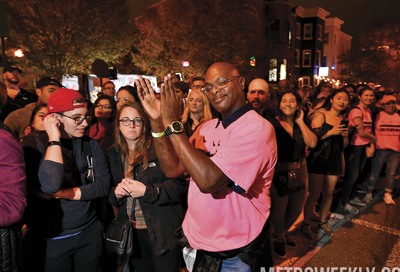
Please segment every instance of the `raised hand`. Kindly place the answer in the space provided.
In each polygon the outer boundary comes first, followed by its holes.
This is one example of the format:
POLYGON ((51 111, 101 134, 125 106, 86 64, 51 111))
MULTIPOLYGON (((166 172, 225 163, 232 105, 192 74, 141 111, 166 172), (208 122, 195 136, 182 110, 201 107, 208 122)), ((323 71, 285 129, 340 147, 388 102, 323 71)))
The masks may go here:
POLYGON ((157 98, 154 93, 154 91, 149 80, 145 79, 138 75, 138 79, 134 81, 137 87, 138 93, 139 98, 144 109, 149 118, 155 120, 159 119, 161 117, 160 106, 160 102, 157 98))
POLYGON ((293 120, 297 123, 302 122, 304 122, 304 113, 302 109, 298 109, 295 114, 295 118, 294 116, 295 120, 293 120))
POLYGON ((163 123, 165 127, 169 125, 172 121, 176 121, 181 119, 183 102, 179 98, 176 94, 174 86, 173 77, 172 79, 171 74, 164 77, 164 82, 161 86, 161 114, 163 123))
POLYGON ((46 116, 43 121, 44 126, 45 130, 49 137, 49 140, 52 141, 59 141, 61 135, 59 127, 61 124, 60 120, 57 118, 57 114, 53 113, 46 116))

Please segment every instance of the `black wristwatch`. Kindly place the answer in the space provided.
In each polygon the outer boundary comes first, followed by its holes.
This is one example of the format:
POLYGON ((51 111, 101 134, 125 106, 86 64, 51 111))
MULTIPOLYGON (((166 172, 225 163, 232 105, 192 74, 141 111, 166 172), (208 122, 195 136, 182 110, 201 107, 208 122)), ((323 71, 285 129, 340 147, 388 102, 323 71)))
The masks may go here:
POLYGON ((173 121, 164 131, 166 136, 170 136, 172 134, 179 134, 183 132, 184 131, 184 127, 182 123, 178 121, 173 121))

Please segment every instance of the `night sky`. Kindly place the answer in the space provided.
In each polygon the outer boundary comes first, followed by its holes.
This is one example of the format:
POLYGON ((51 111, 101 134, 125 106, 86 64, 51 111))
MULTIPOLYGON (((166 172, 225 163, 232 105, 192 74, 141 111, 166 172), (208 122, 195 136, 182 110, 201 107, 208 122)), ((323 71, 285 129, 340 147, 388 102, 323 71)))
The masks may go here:
POLYGON ((342 30, 346 33, 356 38, 357 35, 366 28, 377 23, 379 23, 387 21, 400 20, 399 14, 400 8, 400 0, 293 0, 293 3, 307 8, 320 6, 330 13, 329 17, 337 17, 343 21, 342 30))
MULTIPOLYGON (((342 26, 342 30, 355 38, 360 32, 369 26, 381 22, 395 20, 399 20, 400 0, 292 0, 295 5, 299 5, 306 8, 319 6, 325 9, 330 13, 329 17, 338 17, 345 22, 342 26)), ((159 1, 157 0, 127 0, 132 10, 133 16, 139 16, 144 14, 147 7, 159 1)))

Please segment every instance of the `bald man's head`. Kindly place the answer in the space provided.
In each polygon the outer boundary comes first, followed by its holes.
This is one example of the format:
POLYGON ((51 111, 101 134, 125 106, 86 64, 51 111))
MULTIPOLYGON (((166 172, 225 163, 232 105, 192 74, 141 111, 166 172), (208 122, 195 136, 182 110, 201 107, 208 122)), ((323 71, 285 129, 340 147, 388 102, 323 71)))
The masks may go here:
POLYGON ((205 76, 205 81, 204 92, 215 109, 221 113, 222 118, 225 118, 246 104, 244 93, 245 82, 243 77, 240 74, 238 70, 233 64, 224 62, 218 62, 211 65, 208 69, 205 76))
POLYGON ((252 104, 254 110, 255 110, 261 114, 264 108, 265 104, 269 99, 270 97, 269 86, 267 82, 264 79, 260 78, 256 78, 250 82, 248 89, 247 99, 250 104, 252 104))

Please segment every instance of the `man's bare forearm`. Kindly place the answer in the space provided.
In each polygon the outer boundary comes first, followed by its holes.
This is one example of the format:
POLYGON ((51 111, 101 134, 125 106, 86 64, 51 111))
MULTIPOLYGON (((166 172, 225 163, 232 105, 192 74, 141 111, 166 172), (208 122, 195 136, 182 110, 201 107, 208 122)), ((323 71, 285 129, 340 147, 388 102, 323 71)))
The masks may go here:
MULTIPOLYGON (((184 168, 180 161, 178 156, 171 142, 168 137, 164 135, 164 136, 157 138, 153 136, 153 141, 157 156, 159 160, 160 166, 166 176, 171 177, 175 177, 180 175, 184 172, 184 168)), ((164 127, 162 122, 160 118, 160 120, 151 120, 151 126, 152 132, 158 133, 164 131, 164 127)))
POLYGON ((217 191, 224 187, 231 182, 227 176, 222 172, 214 162, 201 151, 195 148, 188 140, 186 134, 174 134, 170 136, 171 142, 181 162, 186 170, 192 177, 195 182, 199 188, 203 193, 212 193, 217 191))

